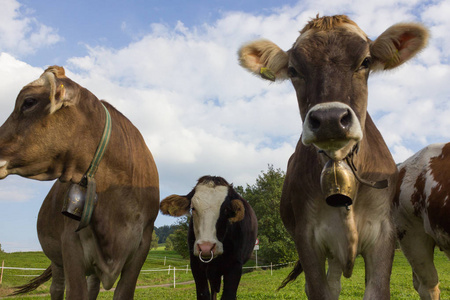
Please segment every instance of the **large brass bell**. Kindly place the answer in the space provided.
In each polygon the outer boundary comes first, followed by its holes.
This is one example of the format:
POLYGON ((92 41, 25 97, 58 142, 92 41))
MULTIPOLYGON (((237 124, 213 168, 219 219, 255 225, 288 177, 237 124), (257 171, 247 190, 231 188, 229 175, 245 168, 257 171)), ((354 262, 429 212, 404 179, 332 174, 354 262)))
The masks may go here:
MULTIPOLYGON (((84 207, 86 198, 87 188, 79 184, 71 184, 71 185, 66 194, 62 210, 62 214, 75 220, 80 221, 84 207)), ((95 206, 97 202, 97 196, 95 193, 94 204, 95 206)))
POLYGON ((351 169, 345 161, 339 161, 329 160, 325 165, 322 171, 320 179, 321 189, 327 204, 334 207, 347 207, 351 205, 356 194, 356 179, 351 169))

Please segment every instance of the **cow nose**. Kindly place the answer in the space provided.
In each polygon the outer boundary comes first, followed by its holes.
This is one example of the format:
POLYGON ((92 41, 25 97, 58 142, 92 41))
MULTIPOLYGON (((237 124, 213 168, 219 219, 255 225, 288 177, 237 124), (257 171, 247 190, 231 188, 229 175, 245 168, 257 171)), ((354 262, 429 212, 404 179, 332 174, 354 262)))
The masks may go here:
POLYGON ((312 111, 309 116, 309 120, 310 128, 313 132, 318 132, 325 128, 332 131, 337 134, 347 132, 351 126, 352 120, 352 115, 349 109, 343 108, 333 108, 335 109, 320 110, 312 111))
POLYGON ((209 242, 205 242, 201 244, 198 244, 198 247, 199 251, 203 257, 210 257, 212 252, 214 255, 216 247, 216 244, 214 243, 209 242))

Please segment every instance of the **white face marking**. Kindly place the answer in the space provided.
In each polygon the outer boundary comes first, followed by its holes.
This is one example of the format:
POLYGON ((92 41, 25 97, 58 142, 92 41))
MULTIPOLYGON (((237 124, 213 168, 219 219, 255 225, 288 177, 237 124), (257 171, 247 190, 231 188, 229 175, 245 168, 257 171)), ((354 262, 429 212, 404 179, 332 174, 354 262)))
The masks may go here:
POLYGON ((223 252, 223 246, 216 236, 216 224, 220 214, 220 210, 221 206, 225 200, 228 193, 228 186, 216 186, 208 184, 198 184, 195 189, 195 193, 191 201, 191 208, 193 208, 192 216, 196 240, 194 244, 194 255, 198 255, 199 251, 197 245, 207 243, 215 244, 215 254, 218 255, 223 252))

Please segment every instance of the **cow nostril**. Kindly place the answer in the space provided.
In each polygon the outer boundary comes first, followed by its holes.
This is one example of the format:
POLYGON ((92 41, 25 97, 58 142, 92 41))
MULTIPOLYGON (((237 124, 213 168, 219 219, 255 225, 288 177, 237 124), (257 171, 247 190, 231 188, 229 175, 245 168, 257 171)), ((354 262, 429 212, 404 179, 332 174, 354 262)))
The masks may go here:
POLYGON ((310 127, 312 130, 316 130, 320 128, 321 122, 318 116, 313 112, 312 112, 309 117, 309 121, 310 127))
POLYGON ((346 110, 342 115, 340 120, 340 124, 341 124, 343 128, 346 128, 351 124, 352 120, 352 116, 349 110, 346 110))

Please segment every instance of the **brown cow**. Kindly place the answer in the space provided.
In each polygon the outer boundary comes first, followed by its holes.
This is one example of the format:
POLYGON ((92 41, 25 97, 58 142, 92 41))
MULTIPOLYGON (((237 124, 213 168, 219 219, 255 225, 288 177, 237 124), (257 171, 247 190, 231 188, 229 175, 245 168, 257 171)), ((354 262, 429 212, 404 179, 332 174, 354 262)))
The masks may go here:
POLYGON ((394 203, 394 219, 397 226, 398 237, 402 250, 413 268, 413 284, 422 299, 439 299, 440 295, 438 275, 433 262, 435 245, 439 247, 450 258, 450 207, 449 203, 450 195, 450 143, 445 144, 433 144, 423 149, 404 162, 399 165, 399 179, 397 185, 397 192, 394 203))
POLYGON ((373 42, 352 20, 345 16, 315 18, 305 26, 290 50, 285 52, 272 42, 265 40, 258 40, 243 46, 239 52, 240 65, 265 79, 276 80, 290 79, 296 91, 304 130, 294 153, 289 160, 280 206, 281 216, 285 226, 295 242, 299 257, 299 262, 284 284, 294 279, 304 270, 306 281, 306 293, 310 299, 338 299, 341 287, 340 283, 341 275, 351 277, 356 255, 361 254, 365 261, 366 273, 366 287, 364 299, 386 299, 390 297, 389 283, 393 259, 395 235, 391 214, 391 205, 395 190, 397 170, 389 150, 367 111, 368 77, 371 71, 395 68, 412 57, 425 46, 428 34, 426 29, 418 24, 398 24, 391 27, 373 42), (340 181, 333 187, 333 180, 323 180, 331 184, 332 189, 327 189, 327 184, 320 185, 325 173, 340 181), (325 267, 328 258, 328 272, 325 267))
POLYGON ((51 299, 63 299, 66 288, 66 299, 96 299, 101 282, 105 289, 110 289, 120 276, 113 299, 132 299, 138 275, 148 253, 154 224, 159 208, 159 186, 157 169, 152 156, 141 135, 131 122, 107 102, 100 102, 91 92, 66 77, 63 68, 54 66, 47 69, 40 78, 24 87, 18 95, 13 112, 0 129, 0 180, 11 174, 41 180, 58 179, 45 199, 40 210, 37 224, 38 236, 43 250, 52 263, 43 276, 33 283, 38 284, 52 276, 51 299), (109 111, 112 123, 110 140, 95 176, 98 201, 88 226, 76 232, 79 222, 61 214, 65 194, 72 183, 79 183, 89 167, 101 139, 105 124, 106 113, 104 107, 109 111))

